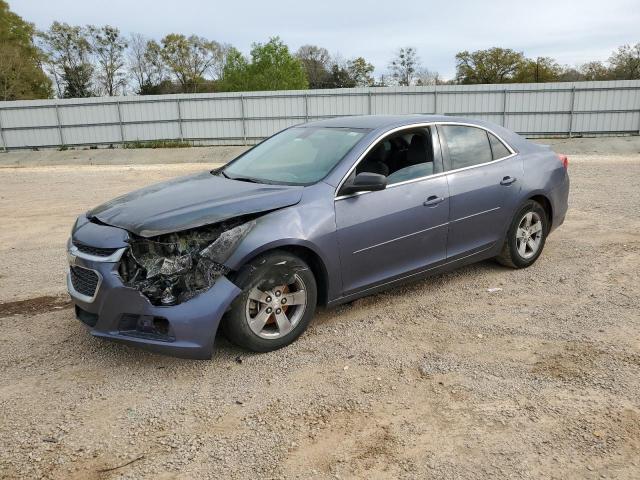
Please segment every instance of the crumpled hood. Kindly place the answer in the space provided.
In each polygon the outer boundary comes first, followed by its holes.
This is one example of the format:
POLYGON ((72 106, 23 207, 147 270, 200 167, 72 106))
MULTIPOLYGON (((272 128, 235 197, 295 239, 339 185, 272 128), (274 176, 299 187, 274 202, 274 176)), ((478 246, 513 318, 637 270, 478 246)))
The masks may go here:
POLYGON ((303 187, 261 184, 231 180, 207 172, 203 172, 149 186, 116 198, 99 206, 88 212, 88 218, 95 218, 108 225, 122 228, 146 238, 168 233, 181 231, 223 221, 234 217, 268 211, 296 204, 301 200, 303 187))

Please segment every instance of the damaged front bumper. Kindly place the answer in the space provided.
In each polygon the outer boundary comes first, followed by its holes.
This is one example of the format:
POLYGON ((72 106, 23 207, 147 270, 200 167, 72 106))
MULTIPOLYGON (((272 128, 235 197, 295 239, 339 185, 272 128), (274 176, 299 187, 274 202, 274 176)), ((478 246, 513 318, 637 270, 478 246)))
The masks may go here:
MULTIPOLYGON (((211 357, 216 333, 222 317, 241 290, 224 276, 220 276, 210 288, 179 304, 170 306, 153 305, 145 295, 135 288, 125 285, 118 271, 119 262, 128 247, 96 249, 100 255, 85 249, 81 252, 70 239, 68 249, 70 267, 67 277, 67 288, 74 304, 77 318, 83 322, 94 336, 134 345, 159 353, 188 358, 206 359, 211 357)), ((105 229, 123 230, 101 225, 87 224, 80 236, 89 232, 91 238, 103 237, 105 229)), ((74 233, 74 240, 83 243, 82 238, 76 239, 74 233)))

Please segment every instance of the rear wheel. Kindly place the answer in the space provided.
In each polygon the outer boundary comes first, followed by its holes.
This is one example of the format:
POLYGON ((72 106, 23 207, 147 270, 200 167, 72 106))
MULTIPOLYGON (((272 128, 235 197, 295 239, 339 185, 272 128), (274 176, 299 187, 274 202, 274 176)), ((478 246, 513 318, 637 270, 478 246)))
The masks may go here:
POLYGON ((500 255, 496 259, 502 264, 514 268, 524 268, 533 264, 540 255, 544 247, 548 230, 548 220, 546 212, 540 204, 532 200, 530 200, 521 208, 515 216, 511 224, 500 255))
POLYGON ((264 255, 249 263, 238 275, 236 282, 243 290, 233 303, 223 322, 223 329, 228 339, 237 345, 258 352, 267 352, 289 345, 305 331, 314 314, 317 297, 317 289, 315 279, 307 264, 299 258, 286 252, 275 251, 264 255))

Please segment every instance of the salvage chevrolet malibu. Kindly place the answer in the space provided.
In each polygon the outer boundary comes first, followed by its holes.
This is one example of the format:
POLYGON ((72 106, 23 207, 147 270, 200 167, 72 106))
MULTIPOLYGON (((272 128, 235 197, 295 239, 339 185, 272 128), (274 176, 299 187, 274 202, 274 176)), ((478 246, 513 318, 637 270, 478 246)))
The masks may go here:
POLYGON ((267 139, 219 169, 177 179, 138 190, 98 206, 77 219, 68 243, 69 270, 66 283, 78 317, 93 335, 183 357, 210 358, 219 324, 232 343, 262 353, 288 345, 305 331, 318 304, 332 306, 406 281, 493 257, 513 269, 531 266, 542 252, 547 236, 565 220, 569 187, 566 158, 497 125, 478 121, 434 116, 367 116, 332 119, 291 127, 267 139))

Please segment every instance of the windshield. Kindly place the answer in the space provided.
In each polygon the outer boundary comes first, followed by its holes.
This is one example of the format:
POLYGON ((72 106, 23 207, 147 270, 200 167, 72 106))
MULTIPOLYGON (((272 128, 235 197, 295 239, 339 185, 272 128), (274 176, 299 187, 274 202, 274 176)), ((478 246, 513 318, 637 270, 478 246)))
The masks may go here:
POLYGON ((304 127, 295 127, 284 131, 268 139, 255 147, 226 167, 223 172, 228 178, 270 183, 280 183, 301 185, 314 183, 325 177, 331 170, 369 130, 348 128, 304 127))

